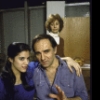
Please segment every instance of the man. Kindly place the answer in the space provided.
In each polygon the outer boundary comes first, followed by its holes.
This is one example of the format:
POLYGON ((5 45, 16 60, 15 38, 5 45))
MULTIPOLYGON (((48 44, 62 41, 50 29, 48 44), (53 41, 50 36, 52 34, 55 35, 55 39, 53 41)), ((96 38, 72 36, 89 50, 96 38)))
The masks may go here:
POLYGON ((32 48, 36 56, 36 57, 40 63, 36 69, 35 68, 33 78, 36 90, 38 100, 54 100, 54 97, 57 100, 88 100, 88 96, 87 91, 84 80, 82 75, 79 77, 77 76, 74 70, 73 75, 68 68, 67 64, 58 56, 56 56, 57 48, 57 44, 53 37, 49 36, 51 35, 41 34, 42 35, 38 35, 33 39, 32 44, 32 48))

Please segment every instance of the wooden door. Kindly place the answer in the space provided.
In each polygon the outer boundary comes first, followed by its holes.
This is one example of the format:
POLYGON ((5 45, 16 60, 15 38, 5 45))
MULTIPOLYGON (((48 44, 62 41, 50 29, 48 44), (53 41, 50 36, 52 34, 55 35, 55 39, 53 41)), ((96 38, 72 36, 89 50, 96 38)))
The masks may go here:
POLYGON ((64 52, 65 56, 68 56, 73 58, 77 57, 81 57, 84 58, 85 61, 89 61, 90 59, 90 17, 68 17, 70 18, 66 18, 62 19, 64 20, 64 27, 61 33, 60 32, 60 36, 64 39, 64 52))

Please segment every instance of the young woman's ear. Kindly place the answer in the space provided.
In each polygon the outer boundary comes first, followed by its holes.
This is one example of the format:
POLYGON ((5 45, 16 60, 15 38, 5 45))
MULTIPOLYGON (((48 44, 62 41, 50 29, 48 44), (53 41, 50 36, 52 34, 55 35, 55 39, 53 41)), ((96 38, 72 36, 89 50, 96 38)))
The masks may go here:
POLYGON ((12 62, 14 61, 10 58, 8 58, 9 62, 13 63, 12 62))

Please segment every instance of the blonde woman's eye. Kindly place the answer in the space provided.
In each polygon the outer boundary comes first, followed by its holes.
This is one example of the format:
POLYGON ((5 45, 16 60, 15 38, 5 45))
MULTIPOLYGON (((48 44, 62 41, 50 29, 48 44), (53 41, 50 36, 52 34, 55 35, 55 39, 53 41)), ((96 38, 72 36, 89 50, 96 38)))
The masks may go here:
POLYGON ((56 23, 56 25, 59 25, 59 23, 56 23))
POLYGON ((51 27, 52 26, 55 24, 51 23, 51 27))

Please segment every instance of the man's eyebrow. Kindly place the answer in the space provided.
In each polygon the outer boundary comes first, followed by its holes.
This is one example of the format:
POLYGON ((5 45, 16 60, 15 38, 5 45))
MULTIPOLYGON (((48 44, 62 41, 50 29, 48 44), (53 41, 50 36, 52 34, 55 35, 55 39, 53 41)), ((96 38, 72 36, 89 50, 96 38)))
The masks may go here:
POLYGON ((45 51, 44 49, 44 53, 46 51, 50 51, 50 49, 46 49, 45 51))
MULTIPOLYGON (((47 50, 43 50, 43 52, 48 51, 50 51, 50 49, 45 49, 47 50)), ((41 53, 38 51, 34 52, 37 53, 41 53)))
POLYGON ((38 51, 33 52, 36 54, 37 54, 41 53, 38 51))

